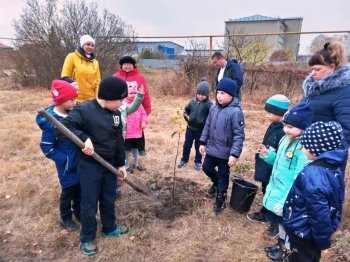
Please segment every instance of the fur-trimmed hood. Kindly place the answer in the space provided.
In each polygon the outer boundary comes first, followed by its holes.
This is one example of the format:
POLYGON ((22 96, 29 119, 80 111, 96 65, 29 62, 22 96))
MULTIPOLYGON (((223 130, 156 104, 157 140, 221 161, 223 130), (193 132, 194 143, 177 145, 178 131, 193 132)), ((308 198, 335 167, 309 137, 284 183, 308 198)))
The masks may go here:
POLYGON ((329 90, 341 88, 346 87, 350 87, 350 64, 347 64, 334 71, 333 73, 319 81, 315 81, 311 74, 308 75, 303 84, 303 92, 305 97, 307 98, 312 96, 321 94, 329 90))

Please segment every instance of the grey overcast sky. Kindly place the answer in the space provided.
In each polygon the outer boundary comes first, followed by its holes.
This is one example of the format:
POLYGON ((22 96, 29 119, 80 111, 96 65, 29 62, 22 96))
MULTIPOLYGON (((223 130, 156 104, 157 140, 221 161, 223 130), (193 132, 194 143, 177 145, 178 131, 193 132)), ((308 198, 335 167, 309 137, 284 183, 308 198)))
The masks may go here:
MULTIPOLYGON (((350 21, 349 16, 350 4, 350 0, 244 0, 237 1, 235 0, 203 0, 199 1, 179 0, 170 1, 164 0, 133 0, 129 1, 121 0, 98 0, 99 10, 106 9, 110 12, 116 14, 126 23, 134 27, 139 36, 158 36, 181 35, 216 35, 224 33, 224 21, 231 19, 244 17, 258 14, 273 17, 303 17, 302 31, 319 31, 350 30, 350 21)), ((19 18, 25 5, 25 0, 1 0, 1 4, 0 15, 1 19, 0 28, 0 37, 14 37, 15 35, 12 25, 14 19, 19 18)), ((301 37, 301 53, 305 52, 310 42, 316 35, 307 35, 301 37)), ((184 42, 180 40, 170 39, 188 47, 188 42, 184 42)), ((214 39, 214 44, 218 45, 222 43, 222 39, 214 39)), ((9 44, 9 42, 0 39, 1 42, 9 44)), ((59 4, 65 0, 58 0, 59 4)))

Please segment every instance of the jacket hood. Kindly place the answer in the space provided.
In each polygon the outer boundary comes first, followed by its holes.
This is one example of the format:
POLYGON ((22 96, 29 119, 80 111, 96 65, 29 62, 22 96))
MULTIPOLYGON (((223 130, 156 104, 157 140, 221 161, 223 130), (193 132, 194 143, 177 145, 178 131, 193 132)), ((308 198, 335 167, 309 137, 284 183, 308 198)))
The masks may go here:
POLYGON ((304 96, 308 97, 321 94, 333 89, 336 89, 345 87, 350 85, 350 64, 349 64, 342 66, 336 70, 331 74, 324 78, 319 81, 314 80, 314 79, 311 74, 308 75, 303 84, 303 88, 304 96))
POLYGON ((317 161, 317 160, 325 162, 333 166, 341 166, 346 162, 347 158, 347 150, 337 149, 339 150, 328 151, 320 155, 315 161, 317 161))
POLYGON ((76 51, 80 56, 86 60, 91 61, 95 59, 95 55, 92 53, 90 57, 87 57, 84 52, 82 48, 80 47, 79 46, 76 50, 76 51))
MULTIPOLYGON (((51 123, 44 117, 39 114, 37 115, 35 120, 37 124, 40 128, 42 131, 46 125, 51 125, 51 123)), ((52 115, 56 115, 56 114, 53 110, 54 106, 51 106, 45 109, 45 110, 49 112, 52 115)))

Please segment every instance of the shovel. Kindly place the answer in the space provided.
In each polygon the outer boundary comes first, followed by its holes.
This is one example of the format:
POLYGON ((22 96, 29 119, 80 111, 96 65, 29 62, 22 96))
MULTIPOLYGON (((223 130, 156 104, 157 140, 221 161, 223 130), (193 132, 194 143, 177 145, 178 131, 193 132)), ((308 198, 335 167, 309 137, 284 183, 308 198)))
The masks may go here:
MULTIPOLYGON (((45 110, 41 110, 37 113, 46 118, 50 122, 61 132, 81 149, 85 147, 85 144, 73 133, 61 123, 45 110)), ((145 185, 139 180, 134 177, 132 182, 127 177, 123 181, 133 188, 135 190, 140 193, 149 200, 156 201, 156 197, 154 193, 145 185)), ((116 175, 122 178, 123 176, 119 171, 100 156, 95 152, 91 156, 98 162, 105 167, 110 171, 116 175)))

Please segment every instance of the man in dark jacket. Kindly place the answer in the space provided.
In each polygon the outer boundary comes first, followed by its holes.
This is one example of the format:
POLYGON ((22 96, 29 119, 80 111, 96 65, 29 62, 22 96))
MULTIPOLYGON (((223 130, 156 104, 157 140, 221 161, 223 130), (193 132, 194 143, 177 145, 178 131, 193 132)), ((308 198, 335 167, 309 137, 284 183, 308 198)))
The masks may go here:
POLYGON ((212 62, 213 66, 217 68, 216 72, 215 73, 215 81, 216 87, 220 81, 223 77, 232 79, 232 80, 236 81, 237 86, 237 90, 235 96, 240 102, 241 100, 241 88, 243 84, 243 74, 242 70, 235 59, 227 61, 224 57, 220 52, 215 52, 212 56, 212 62))
POLYGON ((125 156, 123 144, 121 113, 118 109, 122 104, 128 93, 126 82, 116 77, 106 77, 100 82, 98 95, 97 99, 89 100, 77 105, 70 113, 69 116, 62 120, 62 123, 84 142, 86 147, 81 150, 85 154, 80 154, 77 168, 81 189, 81 230, 80 234, 81 246, 81 250, 84 255, 94 255, 97 251, 97 247, 95 241, 97 227, 95 215, 96 215, 98 201, 102 226, 102 237, 116 237, 125 235, 129 229, 116 225, 115 219, 116 179, 115 175, 89 156, 95 152, 120 171, 125 178, 126 174, 125 165, 125 156))
POLYGON ((311 262, 320 261, 321 255, 321 250, 328 249, 331 245, 331 237, 339 225, 342 214, 345 190, 344 173, 341 168, 346 161, 348 151, 341 149, 342 138, 344 138, 342 128, 339 123, 333 121, 325 122, 320 121, 313 124, 305 130, 301 138, 304 153, 311 162, 300 172, 291 188, 286 200, 283 210, 283 221, 284 227, 289 237, 290 245, 292 252, 288 257, 288 261, 293 262, 311 262))

